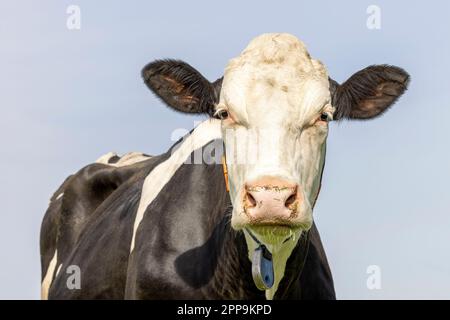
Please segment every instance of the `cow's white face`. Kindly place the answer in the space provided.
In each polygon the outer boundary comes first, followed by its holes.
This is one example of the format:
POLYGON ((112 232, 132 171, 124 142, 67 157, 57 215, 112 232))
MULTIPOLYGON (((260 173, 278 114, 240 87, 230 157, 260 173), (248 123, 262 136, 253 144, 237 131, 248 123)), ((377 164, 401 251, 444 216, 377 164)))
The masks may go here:
POLYGON ((324 160, 328 130, 328 120, 332 119, 334 109, 331 104, 328 75, 323 65, 310 57, 304 45, 296 37, 286 34, 267 34, 254 39, 244 51, 227 66, 222 85, 220 100, 216 107, 216 114, 227 116, 222 121, 223 138, 225 143, 230 185, 230 195, 233 203, 232 226, 236 229, 249 228, 266 244, 276 244, 302 230, 309 229, 312 223, 312 208, 318 192, 324 160))
POLYGON ((265 294, 272 298, 283 275, 284 265, 295 247, 302 231, 309 229, 312 224, 312 211, 319 189, 324 162, 329 120, 343 119, 371 119, 385 112, 405 91, 409 82, 409 76, 402 68, 386 65, 370 66, 355 73, 341 85, 328 78, 325 67, 318 61, 311 58, 302 42, 290 34, 265 34, 254 39, 240 55, 229 63, 222 81, 210 82, 192 67, 182 61, 172 60, 161 60, 150 63, 142 71, 143 78, 150 89, 172 108, 185 113, 205 113, 221 119, 222 134, 226 149, 230 193, 233 209, 231 223, 233 228, 244 232, 250 254, 258 244, 253 237, 267 246, 272 253, 275 270, 275 286, 265 294))

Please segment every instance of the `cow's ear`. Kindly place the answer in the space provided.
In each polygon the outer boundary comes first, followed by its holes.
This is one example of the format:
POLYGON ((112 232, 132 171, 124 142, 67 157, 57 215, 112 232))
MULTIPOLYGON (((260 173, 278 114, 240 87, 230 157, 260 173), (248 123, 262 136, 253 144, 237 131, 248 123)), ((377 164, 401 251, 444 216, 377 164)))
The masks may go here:
POLYGON ((341 85, 330 79, 330 88, 332 99, 332 103, 336 110, 334 117, 337 120, 345 118, 350 119, 371 119, 380 115, 388 109, 406 90, 410 79, 409 74, 401 68, 387 65, 373 65, 357 72, 341 85))
POLYGON ((185 113, 206 113, 213 116, 215 105, 218 100, 220 89, 217 88, 217 83, 211 83, 201 75, 198 71, 188 64, 182 61, 176 60, 157 60, 146 65, 142 71, 142 76, 147 86, 160 98, 169 106, 178 111, 185 113))

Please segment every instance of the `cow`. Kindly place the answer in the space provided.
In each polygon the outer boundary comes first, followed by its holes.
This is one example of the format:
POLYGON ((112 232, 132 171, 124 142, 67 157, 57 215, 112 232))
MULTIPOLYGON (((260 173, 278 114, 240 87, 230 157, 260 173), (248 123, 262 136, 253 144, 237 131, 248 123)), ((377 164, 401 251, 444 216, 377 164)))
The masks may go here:
POLYGON ((42 299, 336 299, 333 281, 325 252, 312 213, 319 194, 324 166, 329 123, 333 121, 374 119, 384 113, 407 89, 410 77, 402 68, 388 65, 372 65, 355 73, 341 84, 330 78, 324 65, 311 57, 303 43, 293 35, 282 33, 262 34, 252 40, 240 55, 229 62, 222 77, 211 83, 192 67, 181 60, 155 60, 143 68, 142 76, 147 87, 168 106, 176 111, 193 114, 204 114, 209 117, 184 136, 162 155, 150 156, 138 152, 121 157, 111 152, 67 178, 54 194, 42 223, 41 232, 42 299), (79 286, 68 286, 73 270, 79 270, 79 286))

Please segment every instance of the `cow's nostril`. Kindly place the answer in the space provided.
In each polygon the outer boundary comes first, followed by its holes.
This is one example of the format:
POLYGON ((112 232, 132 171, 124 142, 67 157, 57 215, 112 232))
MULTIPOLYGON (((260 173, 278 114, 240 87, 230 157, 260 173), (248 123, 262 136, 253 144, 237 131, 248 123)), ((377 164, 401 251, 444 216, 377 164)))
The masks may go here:
POLYGON ((246 194, 247 203, 249 204, 248 207, 255 207, 257 203, 254 197, 248 192, 246 194))
POLYGON ((288 197, 285 202, 285 207, 289 207, 295 202, 297 198, 297 194, 295 193, 294 193, 288 197))

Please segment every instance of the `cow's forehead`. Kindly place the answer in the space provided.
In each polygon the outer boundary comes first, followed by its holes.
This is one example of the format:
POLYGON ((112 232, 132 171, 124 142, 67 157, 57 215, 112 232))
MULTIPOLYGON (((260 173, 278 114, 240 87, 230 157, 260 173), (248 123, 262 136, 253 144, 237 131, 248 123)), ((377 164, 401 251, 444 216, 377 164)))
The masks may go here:
POLYGON ((262 34, 252 40, 240 55, 230 61, 225 71, 220 102, 231 108, 237 116, 248 120, 253 118, 253 113, 264 109, 267 118, 269 113, 275 113, 280 117, 284 116, 278 111, 272 107, 276 105, 278 110, 284 110, 284 115, 295 111, 298 116, 306 119, 308 115, 313 113, 323 106, 326 101, 330 100, 328 75, 325 66, 319 61, 311 58, 304 44, 294 36, 289 34, 262 34))
POLYGON ((261 35, 253 39, 240 55, 230 61, 225 71, 225 78, 232 73, 255 68, 269 71, 273 74, 277 74, 276 70, 285 69, 290 69, 295 70, 299 78, 306 77, 327 78, 328 76, 325 66, 319 61, 311 58, 303 42, 291 34, 281 33, 270 33, 261 35))

